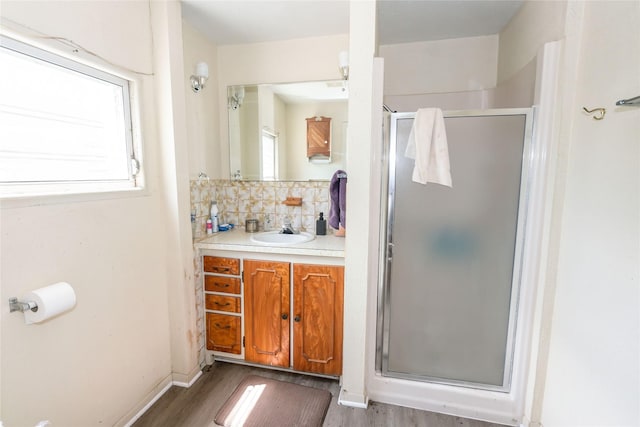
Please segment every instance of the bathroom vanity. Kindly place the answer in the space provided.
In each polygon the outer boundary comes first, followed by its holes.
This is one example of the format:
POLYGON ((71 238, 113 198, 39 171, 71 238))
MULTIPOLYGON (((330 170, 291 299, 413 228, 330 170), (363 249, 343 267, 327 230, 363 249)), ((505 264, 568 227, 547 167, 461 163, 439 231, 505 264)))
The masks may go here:
POLYGON ((238 229, 202 239, 195 244, 201 258, 202 270, 206 356, 208 362, 215 360, 251 364, 310 373, 318 375, 339 376, 342 370, 344 256, 344 239, 332 235, 318 236, 312 241, 294 244, 280 244, 273 246, 252 241, 252 234, 238 229))

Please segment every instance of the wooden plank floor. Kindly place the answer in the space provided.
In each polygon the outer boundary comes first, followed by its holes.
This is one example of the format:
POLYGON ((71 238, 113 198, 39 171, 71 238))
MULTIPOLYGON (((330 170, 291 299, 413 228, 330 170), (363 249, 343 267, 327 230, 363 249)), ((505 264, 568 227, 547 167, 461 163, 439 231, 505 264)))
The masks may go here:
POLYGON ((374 402, 371 402, 366 410, 345 407, 337 404, 337 399, 340 388, 337 381, 323 378, 221 362, 216 362, 212 367, 207 367, 199 380, 188 389, 172 386, 132 427, 213 427, 218 425, 212 421, 219 409, 246 375, 253 374, 275 379, 328 390, 332 393, 333 398, 323 425, 325 427, 366 427, 373 426, 414 427, 501 427, 500 425, 374 402))

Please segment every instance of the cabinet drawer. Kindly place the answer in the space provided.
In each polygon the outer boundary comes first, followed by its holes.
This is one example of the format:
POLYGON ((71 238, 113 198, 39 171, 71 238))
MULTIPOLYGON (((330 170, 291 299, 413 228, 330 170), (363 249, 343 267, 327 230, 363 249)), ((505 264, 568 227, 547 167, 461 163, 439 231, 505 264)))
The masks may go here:
POLYGON ((205 305, 206 309, 210 310, 214 310, 231 312, 240 313, 240 298, 236 297, 231 297, 227 296, 206 294, 205 297, 205 305))
POLYGON ((210 272, 222 274, 236 275, 240 275, 240 260, 235 258, 229 258, 209 256, 204 256, 203 264, 205 272, 210 272))
POLYGON ((208 350, 218 351, 235 354, 241 354, 241 317, 235 316, 212 313, 206 313, 206 319, 207 333, 206 346, 208 350))
POLYGON ((214 292, 220 292, 234 294, 240 294, 240 279, 233 277, 215 276, 205 275, 204 281, 204 285, 205 291, 214 292))

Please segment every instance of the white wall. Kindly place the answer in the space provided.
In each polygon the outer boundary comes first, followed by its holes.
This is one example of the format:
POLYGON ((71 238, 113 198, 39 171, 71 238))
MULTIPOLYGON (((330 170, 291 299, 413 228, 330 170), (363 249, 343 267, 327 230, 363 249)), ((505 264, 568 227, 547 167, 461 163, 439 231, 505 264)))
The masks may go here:
POLYGON ((525 2, 518 12, 499 34, 499 50, 497 72, 497 82, 501 83, 509 79, 529 63, 537 54, 541 46, 546 42, 559 40, 564 37, 566 6, 567 2, 563 0, 555 1, 530 1, 525 2))
POLYGON ((219 170, 223 162, 219 154, 218 80, 217 63, 217 46, 207 39, 185 20, 182 20, 184 61, 184 81, 188 88, 185 93, 186 97, 187 142, 189 149, 189 175, 191 179, 197 178, 200 172, 211 173, 211 171, 219 170), (203 61, 209 65, 209 76, 204 89, 197 93, 190 89, 189 78, 195 71, 196 64, 203 61))
POLYGON ((348 119, 348 106, 346 101, 339 102, 323 102, 299 104, 288 104, 287 109, 287 146, 286 151, 288 168, 286 179, 295 180, 320 179, 329 180, 337 169, 346 169, 346 137, 345 132, 348 119), (331 118, 331 164, 309 163, 307 156, 307 125, 306 118, 322 116, 331 118))
POLYGON ((574 425, 640 426, 640 289, 639 284, 640 247, 640 108, 620 108, 614 106, 615 100, 640 95, 640 49, 640 2, 584 2, 572 12, 584 10, 584 16, 574 13, 580 19, 578 31, 579 42, 568 47, 567 55, 577 54, 574 97, 565 111, 565 121, 571 132, 567 147, 568 157, 559 243, 558 271, 541 420, 546 427, 574 425), (605 120, 595 121, 581 111, 582 106, 608 108, 605 120))
POLYGON ((188 148, 184 142, 187 138, 186 95, 187 85, 184 80, 184 58, 182 38, 182 25, 180 4, 176 1, 150 2, 152 23, 154 54, 154 77, 158 134, 158 145, 160 149, 160 165, 163 196, 161 211, 166 218, 167 227, 161 232, 166 253, 164 272, 168 284, 169 326, 171 348, 172 380, 182 384, 188 383, 200 374, 198 363, 198 338, 194 284, 194 268, 190 216, 190 194, 188 148))
POLYGON ((370 286, 377 279, 371 276, 370 263, 377 264, 377 260, 371 257, 370 245, 374 236, 370 236, 372 219, 378 216, 371 208, 371 194, 377 191, 375 181, 372 177, 372 161, 377 154, 375 147, 381 147, 381 121, 375 119, 382 117, 382 97, 374 98, 374 88, 383 82, 377 78, 380 70, 374 68, 376 7, 374 2, 351 1, 350 6, 350 96, 348 109, 349 125, 347 132, 347 170, 348 176, 346 204, 347 208, 345 254, 344 337, 343 373, 339 402, 353 406, 367 406, 368 394, 366 387, 366 368, 368 360, 375 356, 367 352, 367 330, 375 324, 367 316, 367 305, 370 286))
POLYGON ((473 91, 495 87, 498 56, 498 35, 399 44, 383 45, 379 46, 379 56, 384 58, 385 77, 384 82, 384 96, 410 95, 429 93, 439 93, 473 91))
POLYGON ((241 163, 234 170, 240 170, 244 178, 249 179, 258 179, 260 170, 259 155, 256 145, 260 137, 259 114, 259 100, 257 86, 254 90, 246 90, 243 107, 236 110, 231 110, 229 114, 239 116, 239 126, 237 132, 239 136, 240 142, 241 163))
MULTIPOLYGON (((164 266, 174 261, 168 257, 165 231, 175 226, 165 216, 165 192, 161 184, 160 143, 158 139, 152 56, 151 18, 148 4, 144 2, 21 2, 3 1, 1 12, 4 26, 19 29, 26 35, 42 35, 68 38, 106 59, 107 63, 88 55, 78 54, 87 60, 109 68, 116 64, 136 78, 138 84, 147 189, 141 194, 128 197, 115 196, 96 199, 82 196, 30 200, 17 203, 3 203, 0 212, 0 287, 2 295, 1 329, 2 345, 1 418, 7 426, 35 425, 39 420, 47 419, 57 426, 89 426, 121 424, 152 396, 171 380, 172 364, 168 302, 168 280, 164 266), (71 282, 77 294, 77 306, 70 312, 41 324, 25 326, 22 314, 8 312, 6 298, 61 280, 71 282), (14 23, 31 27, 31 31, 14 23)), ((60 44, 39 38, 38 42, 62 48, 60 44)))

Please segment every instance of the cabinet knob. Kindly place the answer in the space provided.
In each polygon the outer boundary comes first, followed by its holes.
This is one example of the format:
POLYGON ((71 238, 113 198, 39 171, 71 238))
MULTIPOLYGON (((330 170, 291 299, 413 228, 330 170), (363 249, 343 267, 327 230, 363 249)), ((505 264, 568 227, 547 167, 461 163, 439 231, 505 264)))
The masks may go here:
POLYGON ((300 322, 301 318, 300 315, 296 315, 298 316, 295 316, 294 321, 296 322, 300 322))
POLYGON ((288 319, 288 315, 287 313, 283 313, 285 314, 281 314, 283 315, 281 316, 283 320, 287 320, 288 319))

